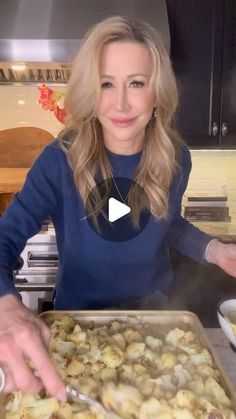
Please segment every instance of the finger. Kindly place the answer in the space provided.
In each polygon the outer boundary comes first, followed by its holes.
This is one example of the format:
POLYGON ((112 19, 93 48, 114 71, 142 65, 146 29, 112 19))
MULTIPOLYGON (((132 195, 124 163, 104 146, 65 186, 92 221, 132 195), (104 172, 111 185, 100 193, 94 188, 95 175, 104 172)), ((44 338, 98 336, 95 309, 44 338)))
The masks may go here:
POLYGON ((23 354, 24 347, 27 346, 27 338, 21 345, 17 345, 11 337, 6 335, 4 341, 1 341, 1 345, 0 356, 1 361, 0 364, 3 365, 3 369, 8 379, 6 388, 9 390, 15 389, 19 389, 25 392, 33 393, 33 394, 37 393, 41 390, 42 386, 41 379, 35 377, 33 371, 28 364, 28 360, 26 360, 23 354))
POLYGON ((38 373, 48 393, 56 397, 62 401, 66 401, 65 386, 60 377, 55 367, 50 359, 49 355, 41 338, 39 334, 34 334, 27 342, 24 349, 25 355, 30 359, 38 373))
POLYGON ((7 366, 4 366, 3 369, 5 376, 5 384, 3 389, 2 392, 3 393, 5 394, 10 392, 16 390, 16 386, 14 378, 7 366))
POLYGON ((39 322, 39 326, 41 335, 43 342, 44 343, 46 348, 50 347, 49 346, 50 341, 51 337, 51 333, 50 329, 44 322, 39 319, 38 318, 39 322))
MULTIPOLYGON (((7 364, 7 374, 13 378, 15 386, 15 388, 19 389, 27 393, 33 394, 37 394, 42 388, 42 384, 41 379, 35 376, 33 370, 30 368, 22 354, 22 353, 14 351, 9 351, 8 355, 7 364)), ((12 378, 10 382, 11 384, 12 378)))

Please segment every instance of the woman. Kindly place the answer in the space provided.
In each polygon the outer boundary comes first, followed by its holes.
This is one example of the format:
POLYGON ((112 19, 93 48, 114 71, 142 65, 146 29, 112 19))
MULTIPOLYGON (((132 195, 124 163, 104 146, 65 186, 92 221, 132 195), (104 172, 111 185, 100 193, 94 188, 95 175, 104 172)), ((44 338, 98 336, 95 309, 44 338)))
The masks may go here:
MULTIPOLYGON (((35 394, 43 384, 47 391, 61 400, 65 400, 65 389, 49 359, 47 349, 50 336, 47 327, 21 303, 13 284, 12 271, 28 238, 39 231, 42 221, 50 215, 55 227, 60 263, 56 289, 55 309, 90 309, 115 307, 138 308, 159 308, 164 302, 171 280, 171 271, 168 253, 169 244, 200 262, 208 261, 215 263, 236 277, 236 246, 222 244, 195 228, 180 216, 181 199, 186 187, 191 167, 189 152, 172 126, 172 120, 177 104, 177 89, 168 56, 156 32, 148 25, 120 17, 112 17, 100 23, 87 33, 75 61, 67 93, 67 106, 70 116, 66 129, 60 136, 59 140, 49 145, 38 158, 28 176, 25 185, 0 221, 0 261, 1 282, 0 317, 0 363, 7 376, 5 392, 18 388, 35 394), (131 240, 118 242, 105 239, 99 235, 99 215, 109 194, 109 187, 120 177, 132 179, 144 189, 149 201, 151 215, 145 228, 131 240), (93 200, 89 194, 98 181, 106 181, 105 198, 98 193, 93 200), (40 378, 35 377, 26 359, 30 361, 40 378), (94 220, 95 231, 89 226, 88 219, 94 220)), ((142 203, 137 199, 135 206, 135 216, 129 216, 136 229, 143 211, 142 203)), ((131 187, 127 195, 135 197, 135 188, 131 187)))

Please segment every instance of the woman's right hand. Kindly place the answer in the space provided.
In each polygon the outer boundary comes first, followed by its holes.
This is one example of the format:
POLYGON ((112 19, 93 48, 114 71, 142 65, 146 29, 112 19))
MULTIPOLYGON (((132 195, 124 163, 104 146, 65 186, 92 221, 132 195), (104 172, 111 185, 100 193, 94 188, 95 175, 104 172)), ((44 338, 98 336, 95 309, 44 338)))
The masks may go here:
POLYGON ((57 372, 55 367, 51 361, 48 352, 48 347, 50 339, 50 331, 43 321, 26 308, 16 296, 12 295, 7 295, 0 298, 0 367, 2 367, 6 375, 6 384, 4 388, 5 393, 18 389, 28 393, 35 394, 44 386, 47 392, 61 401, 66 401, 65 387, 57 372), (36 376, 30 365, 34 367, 37 372, 36 376))

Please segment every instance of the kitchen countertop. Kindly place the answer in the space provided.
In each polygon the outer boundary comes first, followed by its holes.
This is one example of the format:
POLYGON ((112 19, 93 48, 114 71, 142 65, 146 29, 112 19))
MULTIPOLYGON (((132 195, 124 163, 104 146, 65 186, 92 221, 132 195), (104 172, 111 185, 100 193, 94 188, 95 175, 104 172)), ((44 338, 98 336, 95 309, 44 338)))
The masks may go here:
POLYGON ((236 392, 236 353, 232 350, 226 337, 220 328, 206 328, 205 331, 208 338, 214 349, 216 354, 218 357, 227 376, 232 383, 236 392))
POLYGON ((210 221, 192 222, 192 225, 193 224, 201 230, 207 233, 208 234, 215 236, 224 241, 236 241, 236 216, 231 216, 231 221, 227 222, 219 221, 218 222, 210 221))

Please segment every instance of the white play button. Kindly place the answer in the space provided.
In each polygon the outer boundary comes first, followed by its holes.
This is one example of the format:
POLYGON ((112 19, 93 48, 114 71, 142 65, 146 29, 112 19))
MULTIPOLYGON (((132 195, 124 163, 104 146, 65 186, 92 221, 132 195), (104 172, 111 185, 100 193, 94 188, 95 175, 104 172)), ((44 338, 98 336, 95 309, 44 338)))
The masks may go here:
POLYGON ((90 193, 86 203, 86 211, 87 221, 93 232, 102 238, 102 239, 114 242, 124 242, 132 239, 139 235, 145 228, 148 223, 151 214, 149 200, 143 188, 137 183, 128 178, 120 177, 113 177, 104 180, 95 186, 90 193), (139 219, 136 220, 135 213, 135 208, 139 201, 142 204, 139 219), (98 197, 101 197, 102 208, 99 209, 98 197), (135 220, 139 222, 139 226, 134 223, 135 220), (134 196, 135 200, 133 203, 133 197, 134 196), (132 191, 132 194, 128 194, 132 191), (135 196, 133 193, 135 190, 135 196))
POLYGON ((121 218, 132 211, 130 207, 114 198, 109 198, 108 205, 108 218, 110 222, 113 222, 121 218))

